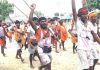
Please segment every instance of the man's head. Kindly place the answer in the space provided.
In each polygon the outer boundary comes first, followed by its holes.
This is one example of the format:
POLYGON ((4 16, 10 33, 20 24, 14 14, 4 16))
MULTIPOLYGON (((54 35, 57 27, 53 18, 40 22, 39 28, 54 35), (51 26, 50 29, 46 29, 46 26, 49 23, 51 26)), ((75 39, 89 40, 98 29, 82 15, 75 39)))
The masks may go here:
POLYGON ((96 23, 97 17, 97 13, 95 12, 91 12, 89 15, 89 19, 92 23, 96 23))
POLYGON ((57 21, 61 18, 55 17, 52 18, 56 21, 57 21))
POLYGON ((16 19, 15 24, 17 27, 18 28, 20 28, 20 22, 17 20, 16 19))
POLYGON ((44 17, 40 17, 39 19, 39 23, 41 27, 41 28, 46 29, 47 29, 47 21, 46 23, 47 19, 44 17))
POLYGON ((56 26, 60 20, 61 19, 57 17, 53 17, 55 24, 56 26))
POLYGON ((38 22, 39 19, 37 17, 33 17, 33 20, 36 25, 40 24, 38 22))
POLYGON ((84 7, 85 8, 80 8, 78 11, 78 17, 80 17, 80 18, 83 23, 87 22, 88 16, 88 9, 84 7))
POLYGON ((64 25, 64 20, 62 18, 59 22, 61 26, 64 25))
POLYGON ((49 22, 52 24, 54 24, 55 19, 54 21, 54 19, 50 19, 49 22))

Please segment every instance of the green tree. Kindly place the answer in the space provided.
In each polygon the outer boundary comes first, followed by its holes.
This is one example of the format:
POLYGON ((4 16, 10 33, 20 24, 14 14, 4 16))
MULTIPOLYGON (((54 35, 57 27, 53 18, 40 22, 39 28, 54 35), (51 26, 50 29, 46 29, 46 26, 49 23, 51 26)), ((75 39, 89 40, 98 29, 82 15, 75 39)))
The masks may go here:
POLYGON ((57 12, 53 15, 57 17, 59 16, 59 13, 57 12))
POLYGON ((14 12, 13 9, 14 5, 7 2, 9 1, 5 0, 0 0, 0 19, 5 20, 7 17, 8 19, 9 14, 14 12))
POLYGON ((60 16, 64 16, 63 12, 62 14, 61 12, 60 16))
POLYGON ((45 15, 43 13, 39 11, 35 11, 35 15, 38 17, 41 17, 45 15))
POLYGON ((87 2, 86 6, 89 10, 90 11, 98 8, 99 10, 100 8, 100 0, 87 0, 87 2))

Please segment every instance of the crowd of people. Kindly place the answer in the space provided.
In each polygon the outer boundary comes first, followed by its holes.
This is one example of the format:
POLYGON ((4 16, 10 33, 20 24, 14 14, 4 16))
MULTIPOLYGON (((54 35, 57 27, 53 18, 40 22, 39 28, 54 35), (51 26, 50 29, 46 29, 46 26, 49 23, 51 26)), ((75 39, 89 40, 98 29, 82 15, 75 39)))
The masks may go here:
POLYGON ((28 49, 29 53, 29 57, 30 67, 33 68, 34 68, 34 63, 31 61, 33 60, 35 56, 37 56, 41 64, 41 65, 39 68, 39 70, 43 70, 41 69, 47 70, 51 70, 52 58, 51 52, 53 47, 55 48, 55 52, 58 53, 59 53, 59 48, 64 50, 65 51, 66 51, 65 42, 69 37, 72 41, 73 45, 73 53, 77 52, 78 55, 80 60, 81 64, 83 70, 94 70, 95 68, 96 63, 98 62, 99 56, 99 49, 98 49, 100 42, 100 22, 97 23, 97 14, 98 13, 94 12, 89 13, 87 9, 88 8, 80 8, 78 12, 78 18, 76 23, 72 20, 72 26, 70 30, 67 30, 66 25, 66 19, 61 19, 57 17, 52 18, 40 17, 33 17, 34 12, 35 8, 35 4, 31 5, 31 11, 29 17, 29 21, 28 19, 27 23, 21 22, 17 20, 15 21, 14 26, 13 25, 10 29, 6 28, 8 27, 6 24, 2 23, 2 20, 0 20, 0 38, 1 54, 2 52, 3 56, 7 56, 6 55, 4 51, 4 50, 6 43, 6 37, 8 37, 11 42, 12 38, 12 35, 14 35, 14 38, 17 44, 16 55, 16 59, 21 59, 21 62, 24 62, 24 59, 21 54, 22 52, 22 48, 28 49), (76 24, 76 28, 76 32, 73 32, 75 25, 76 24), (71 36, 68 35, 68 31, 71 35, 71 36), (59 42, 59 47, 58 45, 59 42), (78 43, 77 45, 75 44, 78 43))
POLYGON ((59 46, 56 44, 59 42, 61 47, 61 44, 64 51, 66 50, 64 44, 65 40, 67 40, 68 36, 67 31, 65 27, 65 20, 60 20, 60 18, 55 17, 51 19, 52 18, 39 17, 41 18, 35 17, 33 17, 34 9, 34 4, 33 6, 30 13, 28 22, 27 23, 21 22, 17 20, 12 24, 14 24, 9 30, 9 27, 5 24, 1 22, 3 21, 0 21, 0 38, 1 54, 2 52, 3 56, 6 56, 5 51, 4 53, 4 49, 6 44, 6 37, 8 37, 10 41, 12 39, 12 35, 14 35, 14 38, 17 44, 16 43, 17 48, 16 46, 17 51, 16 54, 16 59, 21 59, 21 62, 24 62, 24 59, 21 54, 22 52, 22 48, 28 49, 30 56, 29 54, 30 67, 33 68, 34 68, 34 63, 32 63, 32 61, 34 58, 34 56, 37 56, 38 57, 41 64, 41 67, 40 65, 39 70, 43 70, 41 69, 45 68, 45 70, 51 70, 51 66, 52 58, 51 54, 52 48, 52 43, 54 48, 55 46, 55 52, 59 53, 58 48, 59 46))

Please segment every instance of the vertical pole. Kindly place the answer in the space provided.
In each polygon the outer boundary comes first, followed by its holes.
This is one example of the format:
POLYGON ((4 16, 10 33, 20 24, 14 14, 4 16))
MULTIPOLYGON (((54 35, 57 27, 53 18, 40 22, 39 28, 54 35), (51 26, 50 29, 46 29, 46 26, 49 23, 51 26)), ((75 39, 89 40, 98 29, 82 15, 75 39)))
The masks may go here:
POLYGON ((76 9, 75 0, 72 0, 72 6, 73 18, 76 23, 77 20, 77 16, 76 9))

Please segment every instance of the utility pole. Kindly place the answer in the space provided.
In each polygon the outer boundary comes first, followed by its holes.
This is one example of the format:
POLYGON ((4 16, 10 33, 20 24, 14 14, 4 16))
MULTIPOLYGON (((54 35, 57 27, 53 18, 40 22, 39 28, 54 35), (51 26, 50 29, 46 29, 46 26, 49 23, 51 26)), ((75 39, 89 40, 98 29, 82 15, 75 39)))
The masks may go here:
POLYGON ((72 6, 73 18, 76 23, 77 20, 77 16, 76 9, 75 0, 72 0, 72 6))

